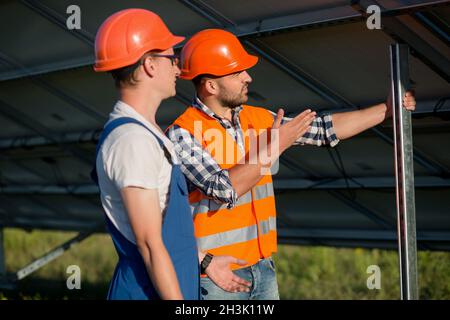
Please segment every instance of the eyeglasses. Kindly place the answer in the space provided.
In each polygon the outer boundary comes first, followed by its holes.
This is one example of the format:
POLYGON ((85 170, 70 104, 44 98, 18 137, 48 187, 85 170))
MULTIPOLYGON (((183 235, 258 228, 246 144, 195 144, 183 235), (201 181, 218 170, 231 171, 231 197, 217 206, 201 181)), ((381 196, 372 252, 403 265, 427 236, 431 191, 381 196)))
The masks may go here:
POLYGON ((179 56, 175 54, 171 55, 157 54, 151 54, 150 56, 156 57, 160 57, 167 58, 171 60, 171 64, 174 65, 179 65, 179 56))

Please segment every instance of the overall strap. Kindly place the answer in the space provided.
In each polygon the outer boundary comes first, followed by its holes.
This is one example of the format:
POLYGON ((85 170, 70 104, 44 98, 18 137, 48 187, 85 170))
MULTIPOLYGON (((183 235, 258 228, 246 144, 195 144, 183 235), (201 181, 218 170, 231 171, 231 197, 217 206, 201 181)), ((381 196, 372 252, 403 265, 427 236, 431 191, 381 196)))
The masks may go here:
POLYGON ((133 118, 129 117, 121 117, 115 119, 108 123, 102 132, 98 141, 96 148, 95 159, 93 168, 91 172, 91 177, 98 186, 98 177, 96 169, 96 160, 101 147, 106 139, 113 130, 122 125, 132 123, 139 125, 143 127, 149 131, 156 139, 164 151, 165 156, 171 165, 173 165, 173 163, 170 152, 169 152, 161 139, 153 132, 146 126, 141 122, 133 118))

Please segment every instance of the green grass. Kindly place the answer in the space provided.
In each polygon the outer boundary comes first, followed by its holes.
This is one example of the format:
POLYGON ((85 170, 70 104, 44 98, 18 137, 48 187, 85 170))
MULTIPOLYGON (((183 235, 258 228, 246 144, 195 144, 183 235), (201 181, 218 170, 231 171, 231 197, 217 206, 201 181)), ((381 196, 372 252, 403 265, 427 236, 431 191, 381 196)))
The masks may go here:
MULTIPOLYGON (((2 296, 11 298, 28 299, 104 299, 117 261, 117 256, 110 237, 104 234, 96 234, 75 245, 61 256, 19 282, 19 292, 4 291, 2 296), (66 281, 70 274, 66 273, 67 267, 71 265, 76 265, 80 267, 81 273, 81 290, 69 290, 66 285, 66 281)), ((6 266, 7 272, 14 272, 28 264, 35 259, 40 257, 50 250, 75 236, 77 233, 67 232, 33 231, 29 233, 21 230, 13 229, 5 229, 4 233, 6 266)))
MULTIPOLYGON (((275 257, 281 299, 399 299, 399 283, 398 260, 396 251, 357 249, 341 249, 325 247, 313 247, 280 245, 278 253, 275 257), (366 282, 369 275, 366 271, 369 265, 379 265, 381 272, 381 290, 368 290, 366 282)), ((0 299, 104 299, 118 257, 108 235, 95 235, 74 246, 60 257, 21 281, 17 291, 0 290, 0 299), (67 267, 71 265, 78 265, 81 270, 81 290, 70 290, 66 288, 67 267)), ((8 272, 16 271, 56 246, 76 235, 76 233, 40 231, 27 232, 15 229, 5 229, 5 244, 6 266, 8 272)), ((450 252, 419 252, 418 258, 420 299, 450 299, 450 252)))
MULTIPOLYGON (((283 299, 400 299, 398 255, 396 251, 372 249, 340 249, 325 247, 314 247, 280 246, 279 253, 275 256, 280 294, 283 299), (380 267, 381 275, 381 288, 372 290, 367 289, 367 279, 371 274, 366 273, 369 265, 376 265, 380 267)), ((450 252, 429 252, 419 251, 418 256, 419 282, 420 299, 450 299, 450 252)))

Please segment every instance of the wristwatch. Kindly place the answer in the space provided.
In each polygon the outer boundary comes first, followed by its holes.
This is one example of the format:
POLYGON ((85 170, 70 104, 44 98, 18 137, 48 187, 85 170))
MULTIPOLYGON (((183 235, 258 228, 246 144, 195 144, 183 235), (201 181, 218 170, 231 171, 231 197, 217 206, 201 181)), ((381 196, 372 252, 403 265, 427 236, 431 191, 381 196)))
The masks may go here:
POLYGON ((211 261, 214 256, 210 253, 207 253, 203 259, 201 263, 201 274, 204 274, 211 261))

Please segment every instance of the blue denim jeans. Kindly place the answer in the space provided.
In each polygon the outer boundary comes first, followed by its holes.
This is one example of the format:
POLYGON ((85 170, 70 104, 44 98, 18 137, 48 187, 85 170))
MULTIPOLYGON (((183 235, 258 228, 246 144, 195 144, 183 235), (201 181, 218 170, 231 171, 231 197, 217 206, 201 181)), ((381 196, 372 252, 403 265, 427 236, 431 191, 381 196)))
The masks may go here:
POLYGON ((252 266, 232 271, 238 276, 250 282, 251 281, 250 292, 242 292, 234 293, 228 292, 215 285, 214 282, 207 277, 201 278, 200 282, 201 290, 201 299, 204 300, 279 300, 279 295, 274 262, 271 257, 270 258, 262 259, 257 263, 252 266))

